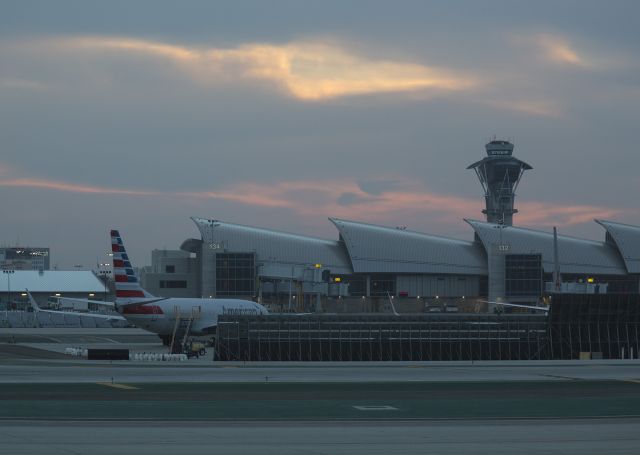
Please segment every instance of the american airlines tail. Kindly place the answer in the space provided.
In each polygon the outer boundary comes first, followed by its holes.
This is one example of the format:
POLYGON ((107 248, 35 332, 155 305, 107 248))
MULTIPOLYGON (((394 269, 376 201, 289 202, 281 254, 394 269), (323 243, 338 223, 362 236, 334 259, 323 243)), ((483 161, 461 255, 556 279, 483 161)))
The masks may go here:
POLYGON ((116 305, 122 305, 141 304, 148 303, 151 299, 160 300, 146 291, 139 285, 139 280, 134 271, 124 246, 121 236, 117 230, 111 230, 111 238, 113 258, 113 270, 116 294, 116 305))

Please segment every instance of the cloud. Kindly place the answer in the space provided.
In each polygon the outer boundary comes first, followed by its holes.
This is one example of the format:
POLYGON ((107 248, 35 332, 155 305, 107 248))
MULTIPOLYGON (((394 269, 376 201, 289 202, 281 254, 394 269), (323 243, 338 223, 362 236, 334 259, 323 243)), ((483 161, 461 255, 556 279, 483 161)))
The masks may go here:
POLYGON ((568 41, 560 37, 546 34, 541 34, 536 37, 536 43, 539 48, 547 59, 555 63, 583 67, 589 66, 584 57, 580 56, 571 46, 568 41))
MULTIPOLYGON (((473 104, 480 104, 537 117, 559 118, 565 115, 561 96, 550 97, 547 88, 537 86, 545 79, 538 77, 531 88, 531 71, 517 66, 514 73, 503 72, 498 67, 469 69, 462 71, 396 58, 389 52, 383 55, 380 51, 356 52, 338 41, 296 40, 284 44, 262 43, 245 43, 233 47, 189 46, 129 37, 78 36, 15 42, 3 45, 14 51, 11 57, 33 59, 45 66, 40 73, 47 74, 49 69, 65 81, 77 81, 71 87, 82 87, 88 84, 98 90, 107 86, 122 87, 122 83, 142 75, 146 85, 146 71, 153 72, 154 78, 164 75, 179 83, 186 81, 199 89, 214 89, 252 86, 280 93, 288 97, 305 102, 318 102, 353 96, 390 95, 424 103, 446 94, 451 99, 473 104), (118 84, 111 84, 111 78, 117 79, 118 84)), ((551 60, 556 64, 586 66, 585 59, 569 46, 565 40, 554 35, 510 36, 513 42, 533 48, 546 61, 551 60)))
POLYGON ((545 203, 535 202, 526 202, 519 205, 520 212, 516 215, 518 223, 525 225, 546 226, 558 225, 559 226, 567 226, 590 222, 596 219, 602 219, 613 218, 623 215, 624 211, 616 208, 602 207, 587 205, 564 205, 556 204, 550 205, 545 203))
POLYGON ((460 74, 451 70, 416 63, 396 61, 392 59, 358 55, 338 45, 315 41, 300 41, 281 45, 266 43, 248 43, 232 48, 222 48, 190 47, 125 37, 92 37, 88 36, 35 41, 30 46, 56 54, 69 54, 73 57, 107 59, 115 56, 140 55, 169 61, 185 71, 196 82, 214 85, 235 83, 239 80, 248 81, 264 81, 274 84, 289 95, 299 100, 316 101, 348 96, 400 92, 426 91, 436 93, 444 93, 468 90, 478 84, 478 80, 469 74, 460 74))
POLYGON ((102 49, 124 52, 135 52, 162 57, 178 61, 194 61, 201 58, 201 52, 197 50, 164 43, 127 38, 76 37, 78 38, 70 38, 60 39, 53 41, 53 47, 63 50, 76 49, 84 49, 91 52, 102 49))
POLYGON ((494 107, 541 117, 559 118, 564 115, 563 111, 559 105, 554 101, 544 100, 491 100, 486 103, 494 107))
MULTIPOLYGON (((418 182, 407 181, 402 185, 395 181, 389 189, 382 189, 375 194, 363 190, 358 183, 346 179, 329 181, 325 180, 284 181, 275 183, 237 183, 216 191, 177 191, 173 192, 84 185, 44 179, 26 178, 6 178, 6 173, 0 172, 0 187, 18 187, 86 194, 96 194, 205 200, 218 200, 254 207, 287 209, 302 217, 312 219, 328 216, 384 223, 397 223, 405 219, 414 219, 417 213, 424 217, 437 217, 438 221, 455 226, 463 218, 473 217, 481 210, 481 201, 475 198, 471 199, 431 192, 418 182)), ((623 214, 623 210, 589 205, 571 205, 536 202, 523 202, 518 204, 520 211, 516 216, 516 221, 519 225, 536 226, 567 226, 590 222, 597 218, 610 219, 623 214)))
POLYGON ((533 49, 538 55, 541 60, 555 65, 585 68, 592 66, 592 63, 584 54, 580 53, 570 44, 568 39, 557 34, 547 33, 538 33, 531 35, 513 35, 511 41, 518 45, 523 45, 533 49))
POLYGON ((131 190, 78 184, 68 183, 66 182, 34 178, 5 178, 8 172, 7 168, 0 166, 0 187, 11 187, 22 188, 41 189, 75 193, 94 194, 120 195, 137 196, 153 196, 160 195, 160 192, 131 190))
POLYGON ((0 89, 8 89, 12 90, 16 89, 21 90, 34 90, 39 91, 47 89, 47 86, 43 83, 27 79, 15 78, 0 78, 0 89))

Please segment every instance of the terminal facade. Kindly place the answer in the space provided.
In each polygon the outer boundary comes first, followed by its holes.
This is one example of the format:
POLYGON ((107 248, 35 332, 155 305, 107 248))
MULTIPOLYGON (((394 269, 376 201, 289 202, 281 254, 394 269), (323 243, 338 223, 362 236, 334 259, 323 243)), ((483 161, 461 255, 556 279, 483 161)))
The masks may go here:
POLYGON ((0 269, 7 270, 34 270, 41 271, 50 269, 50 248, 20 247, 0 247, 0 269))
POLYGON ((486 220, 464 220, 470 227, 470 240, 461 240, 406 230, 335 218, 328 219, 336 228, 337 240, 328 240, 204 218, 192 218, 200 233, 200 239, 186 239, 178 251, 153 251, 152 266, 143 270, 143 284, 151 293, 163 296, 219 297, 252 299, 282 311, 339 311, 352 312, 385 311, 478 311, 478 305, 496 301, 538 304, 553 292, 596 294, 627 294, 640 292, 640 227, 612 221, 596 220, 603 228, 603 241, 594 241, 559 235, 554 242, 554 233, 513 226, 515 191, 525 171, 533 168, 513 156, 513 145, 506 141, 492 141, 486 145, 487 157, 468 167, 475 171, 484 191, 486 220), (557 269, 560 278, 553 278, 557 269))

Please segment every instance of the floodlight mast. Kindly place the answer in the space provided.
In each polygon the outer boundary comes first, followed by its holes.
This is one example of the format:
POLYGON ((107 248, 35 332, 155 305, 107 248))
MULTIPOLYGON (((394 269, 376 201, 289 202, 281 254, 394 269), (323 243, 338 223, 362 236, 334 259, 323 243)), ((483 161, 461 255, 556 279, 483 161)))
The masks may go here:
POLYGON ((485 145, 487 157, 471 165, 466 169, 473 169, 478 177, 484 193, 486 208, 482 211, 486 216, 487 222, 509 226, 513 225, 513 215, 518 212, 514 207, 515 192, 525 171, 532 169, 530 165, 512 156, 514 145, 508 141, 494 139, 485 145))

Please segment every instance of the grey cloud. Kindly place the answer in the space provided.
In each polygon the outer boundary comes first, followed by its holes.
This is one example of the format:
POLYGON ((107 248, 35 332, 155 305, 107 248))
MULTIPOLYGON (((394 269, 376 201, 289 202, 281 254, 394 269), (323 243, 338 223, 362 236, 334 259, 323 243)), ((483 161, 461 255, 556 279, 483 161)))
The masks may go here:
MULTIPOLYGON (((337 195, 337 209, 361 205, 389 191, 412 192, 410 182, 422 182, 424 191, 476 201, 468 216, 481 218, 482 192, 467 165, 484 156, 483 143, 494 134, 515 139, 517 156, 534 165, 521 184, 516 204, 541 203, 626 208, 625 221, 640 223, 635 195, 638 187, 637 121, 639 117, 637 59, 640 48, 636 23, 640 7, 636 2, 474 2, 367 2, 367 8, 352 2, 193 2, 187 4, 157 1, 92 3, 42 1, 7 4, 0 19, 0 162, 22 176, 90 185, 148 191, 217 191, 237 183, 258 182, 264 189, 285 181, 357 182, 357 187, 337 195), (315 103, 301 102, 284 95, 267 82, 201 85, 176 64, 158 58, 102 54, 80 58, 64 54, 17 52, 14 44, 82 36, 128 37, 178 46, 233 49, 245 43, 284 43, 315 39, 337 43, 357 56, 443 67, 464 74, 476 74, 484 83, 479 89, 450 96, 410 93, 342 98, 315 103), (516 33, 526 37, 544 33, 562 37, 578 52, 598 59, 610 54, 616 63, 603 68, 578 68, 554 65, 508 39, 516 33)), ((197 235, 187 217, 194 214, 333 238, 336 230, 322 217, 303 216, 285 207, 251 207, 224 200, 144 200, 123 196, 70 195, 39 190, 0 188, 6 210, 16 215, 0 226, 0 241, 11 241, 20 233, 26 242, 55 245, 56 255, 71 264, 90 261, 105 229, 116 222, 129 237, 141 239, 135 258, 147 262, 144 252, 156 247, 176 247, 184 237, 197 235)), ((413 209, 388 224, 471 239, 470 229, 455 216, 413 209)), ((601 238, 602 230, 585 222, 564 233, 601 238)))

